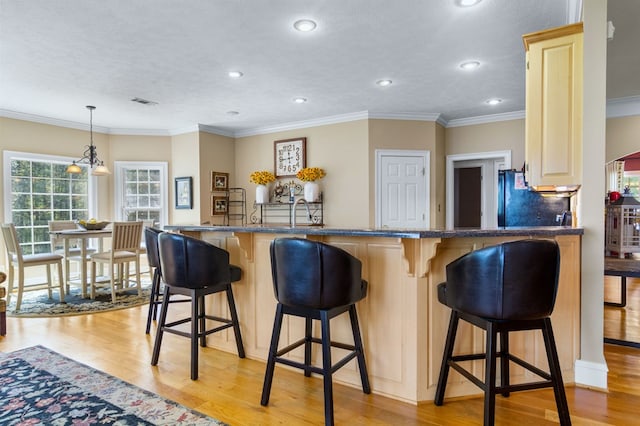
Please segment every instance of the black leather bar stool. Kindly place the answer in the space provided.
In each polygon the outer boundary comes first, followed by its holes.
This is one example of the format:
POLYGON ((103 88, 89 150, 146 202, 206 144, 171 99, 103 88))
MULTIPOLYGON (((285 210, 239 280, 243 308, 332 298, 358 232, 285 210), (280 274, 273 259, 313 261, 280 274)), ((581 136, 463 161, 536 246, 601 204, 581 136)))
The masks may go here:
MULTIPOLYGON (((162 302, 161 284, 162 278, 162 271, 159 257, 158 240, 158 235, 164 231, 152 227, 148 227, 144 229, 145 245, 149 267, 154 269, 150 294, 149 311, 146 326, 146 334, 149 334, 151 326, 152 320, 157 319, 160 306, 162 302)), ((190 299, 180 298, 182 299, 173 299, 168 303, 185 302, 191 301, 190 299)))
POLYGON ((151 365, 157 365, 164 331, 170 333, 191 338, 191 379, 196 380, 198 376, 198 341, 202 347, 206 347, 206 336, 213 333, 232 327, 234 331, 239 358, 245 357, 239 323, 232 291, 231 283, 241 279, 241 269, 229 263, 229 252, 198 239, 182 235, 164 232, 158 236, 160 264, 165 285, 151 365), (191 316, 168 323, 165 322, 170 299, 173 293, 191 297, 191 316), (231 319, 208 315, 205 311, 205 295, 226 291, 231 319), (207 331, 206 319, 223 324, 207 331), (190 332, 186 332, 174 327, 190 322, 190 332))
POLYGON ((438 300, 452 309, 441 369, 434 401, 435 405, 442 405, 450 367, 484 390, 484 425, 493 425, 495 418, 495 399, 497 392, 507 397, 510 392, 548 387, 553 387, 559 418, 561 425, 570 425, 571 421, 550 319, 554 307, 557 290, 560 260, 559 249, 556 242, 548 240, 521 240, 484 248, 468 253, 446 266, 446 282, 438 285, 438 300), (546 350, 549 369, 549 374, 509 352, 509 331, 541 330, 546 350), (459 319, 466 321, 486 331, 486 352, 481 354, 453 355, 454 345, 459 319), (510 384, 509 369, 510 360, 535 374, 543 380, 519 384, 510 384), (460 362, 485 359, 485 377, 483 382, 460 365, 460 362), (500 357, 500 385, 496 383, 496 359, 500 357), (498 337, 500 342, 500 351, 496 351, 498 337))
POLYGON ((278 301, 260 405, 266 406, 269 401, 271 386, 276 362, 302 369, 308 378, 312 373, 322 374, 324 379, 324 400, 325 424, 330 425, 334 424, 333 407, 332 374, 353 358, 357 359, 364 393, 370 393, 370 388, 355 303, 363 299, 367 292, 367 282, 361 278, 361 262, 345 251, 333 246, 304 239, 292 238, 283 238, 272 241, 270 249, 274 292, 278 301), (278 351, 279 338, 284 314, 305 318, 305 337, 278 351), (354 341, 354 345, 330 341, 330 319, 345 312, 349 312, 354 341), (322 345, 322 369, 311 364, 311 343, 318 343, 322 345), (304 364, 282 356, 304 344, 304 364), (331 346, 350 351, 344 358, 332 365, 331 346), (312 323, 313 319, 321 321, 321 338, 312 337, 312 323))

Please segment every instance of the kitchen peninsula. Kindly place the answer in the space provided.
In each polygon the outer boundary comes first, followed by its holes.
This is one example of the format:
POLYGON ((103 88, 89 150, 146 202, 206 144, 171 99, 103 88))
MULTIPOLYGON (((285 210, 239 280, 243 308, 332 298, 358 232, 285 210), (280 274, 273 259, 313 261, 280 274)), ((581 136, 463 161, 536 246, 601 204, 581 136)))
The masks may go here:
MULTIPOLYGON (((445 280, 445 268, 448 263, 467 252, 489 245, 525 238, 553 239, 558 242, 561 254, 559 288, 552 320, 565 385, 574 382, 574 363, 580 357, 580 262, 582 229, 567 227, 538 227, 448 230, 351 229, 308 226, 296 227, 265 225, 231 226, 166 225, 165 230, 184 233, 224 247, 230 252, 231 262, 243 269, 243 280, 233 285, 247 357, 266 361, 271 335, 276 303, 273 293, 269 249, 272 239, 280 237, 300 237, 324 242, 344 249, 362 261, 364 278, 369 282, 369 294, 358 306, 358 310, 372 390, 376 393, 413 403, 433 400, 449 318, 449 310, 437 301, 436 285, 445 280)), ((528 361, 546 369, 545 349, 540 334, 533 332, 521 332, 512 334, 510 348, 528 361)), ((483 352, 485 334, 464 324, 458 334, 458 349, 463 352, 474 351, 483 352)), ((460 375, 451 374, 446 396, 478 394, 479 390, 460 375)), ((300 337, 303 331, 303 319, 285 319, 281 341, 282 347, 300 337)), ((350 363, 335 374, 335 381, 358 387, 360 380, 355 363, 350 363)), ((332 320, 332 335, 336 341, 351 341, 348 320, 346 316, 332 320)), ((233 334, 209 337, 209 346, 233 352, 235 348, 233 334)), ((522 369, 514 365, 511 370, 513 383, 524 380, 522 369)), ((225 300, 215 299, 211 309, 226 309, 225 300)), ((482 375, 483 365, 476 360, 475 372, 482 375)), ((318 348, 314 348, 314 359, 321 360, 318 348)), ((301 351, 292 356, 302 357, 301 351)))

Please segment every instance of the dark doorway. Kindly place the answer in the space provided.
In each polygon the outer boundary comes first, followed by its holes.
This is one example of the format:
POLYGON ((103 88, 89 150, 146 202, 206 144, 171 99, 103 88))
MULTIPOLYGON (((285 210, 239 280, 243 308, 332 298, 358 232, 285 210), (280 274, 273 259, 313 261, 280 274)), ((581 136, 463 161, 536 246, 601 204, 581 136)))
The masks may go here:
POLYGON ((454 228, 481 228, 481 199, 482 171, 482 167, 469 167, 467 168, 456 168, 454 171, 454 186, 455 190, 454 205, 454 228))

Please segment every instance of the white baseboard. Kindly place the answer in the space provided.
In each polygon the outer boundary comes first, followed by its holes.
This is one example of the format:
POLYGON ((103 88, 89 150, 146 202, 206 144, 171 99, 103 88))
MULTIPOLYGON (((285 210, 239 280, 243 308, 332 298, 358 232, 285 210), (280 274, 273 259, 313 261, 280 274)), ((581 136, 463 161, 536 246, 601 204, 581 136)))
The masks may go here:
POLYGON ((575 365, 575 380, 576 384, 606 390, 608 385, 607 382, 607 376, 608 368, 606 363, 597 363, 580 360, 576 360, 575 365))

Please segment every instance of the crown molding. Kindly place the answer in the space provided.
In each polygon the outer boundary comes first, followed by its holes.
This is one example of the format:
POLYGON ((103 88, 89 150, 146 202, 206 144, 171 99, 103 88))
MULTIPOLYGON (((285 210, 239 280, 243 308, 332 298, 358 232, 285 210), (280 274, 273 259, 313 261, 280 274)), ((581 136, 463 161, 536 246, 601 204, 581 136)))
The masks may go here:
POLYGON ((242 137, 258 135, 285 131, 318 126, 368 119, 369 115, 367 111, 362 111, 353 113, 324 117, 316 119, 306 120, 278 125, 242 130, 235 132, 235 137, 242 137))
MULTIPOLYGON (((2 109, 0 109, 0 116, 7 118, 20 120, 55 126, 89 131, 90 127, 89 123, 81 123, 48 117, 2 109)), ((110 134, 110 128, 93 125, 93 132, 110 134)))
MULTIPOLYGON (((60 127, 89 131, 90 127, 90 123, 82 123, 54 118, 19 112, 4 109, 0 109, 0 117, 15 119, 60 127)), ((104 127, 93 124, 93 131, 97 133, 117 135, 124 135, 165 136, 170 136, 169 131, 160 129, 139 129, 117 128, 104 127)))
MULTIPOLYGON (((93 130, 98 133, 118 135, 147 136, 174 136, 199 131, 232 138, 244 137, 305 128, 360 120, 373 119, 408 120, 437 122, 446 128, 483 124, 520 119, 525 117, 525 111, 518 111, 459 119, 445 120, 440 113, 409 113, 377 112, 362 111, 351 113, 262 127, 233 131, 209 125, 199 124, 171 130, 159 129, 140 129, 112 128, 94 125, 93 130)), ((88 123, 81 123, 8 110, 0 108, 0 117, 20 120, 55 126, 88 131, 90 127, 88 123)), ((607 100, 606 117, 613 118, 631 116, 640 116, 640 95, 607 100)))
POLYGON ((612 99, 607 102, 606 114, 607 118, 615 118, 620 117, 640 115, 640 96, 633 96, 631 97, 626 97, 622 98, 612 99))
MULTIPOLYGON (((236 133, 232 131, 227 130, 213 126, 204 125, 200 123, 197 127, 198 131, 227 137, 234 138, 236 137, 236 133)), ((182 133, 176 133, 173 135, 177 135, 182 133)))
POLYGON ((512 120, 521 119, 525 118, 525 111, 515 111, 512 112, 488 115, 459 119, 449 120, 446 127, 448 128, 453 127, 459 127, 473 125, 512 120))
POLYGON ((369 113, 369 119, 380 119, 418 121, 422 121, 437 122, 442 125, 446 127, 447 122, 444 119, 440 113, 401 113, 386 112, 382 113, 369 113))
POLYGON ((163 129, 140 129, 118 128, 109 128, 107 134, 118 135, 141 136, 172 136, 171 131, 163 129))

